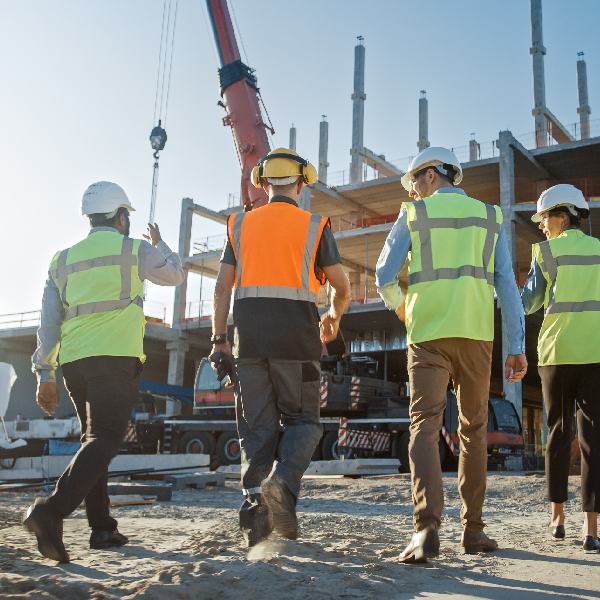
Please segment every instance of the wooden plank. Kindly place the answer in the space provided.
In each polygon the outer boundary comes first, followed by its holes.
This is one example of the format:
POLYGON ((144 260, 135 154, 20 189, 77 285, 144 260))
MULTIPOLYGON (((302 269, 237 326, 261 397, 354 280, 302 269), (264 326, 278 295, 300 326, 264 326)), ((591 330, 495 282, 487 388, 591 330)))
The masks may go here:
POLYGON ((154 496, 159 501, 168 501, 172 499, 172 485, 168 483, 153 483, 155 484, 126 482, 124 483, 110 483, 108 486, 108 493, 112 496, 124 496, 134 494, 140 495, 144 497, 154 496))
POLYGON ((153 504, 156 501, 153 499, 147 499, 139 495, 126 495, 122 496, 109 496, 110 501, 110 505, 114 507, 124 506, 147 505, 153 504))
POLYGON ((197 472, 199 473, 187 474, 177 474, 169 475, 166 479, 173 487, 173 489, 178 490, 188 487, 192 487, 198 489, 202 489, 208 485, 223 487, 225 483, 225 477, 223 473, 217 472, 197 472))

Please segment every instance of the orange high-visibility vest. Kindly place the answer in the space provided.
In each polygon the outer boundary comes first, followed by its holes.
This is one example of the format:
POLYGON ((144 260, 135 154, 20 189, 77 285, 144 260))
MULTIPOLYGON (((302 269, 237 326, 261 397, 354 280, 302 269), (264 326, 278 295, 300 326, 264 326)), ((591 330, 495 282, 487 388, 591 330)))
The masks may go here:
POLYGON ((320 289, 327 279, 322 272, 318 278, 315 273, 315 265, 317 250, 324 228, 330 224, 328 219, 311 213, 287 202, 272 202, 250 212, 233 214, 228 221, 228 235, 236 260, 235 299, 254 298, 274 298, 316 302, 320 289))

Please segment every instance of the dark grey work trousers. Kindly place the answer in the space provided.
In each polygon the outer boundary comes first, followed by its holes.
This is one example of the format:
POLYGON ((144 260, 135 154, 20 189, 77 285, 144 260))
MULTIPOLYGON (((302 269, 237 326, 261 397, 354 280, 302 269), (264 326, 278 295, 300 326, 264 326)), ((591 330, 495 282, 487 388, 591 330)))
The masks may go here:
POLYGON ((237 358, 236 363, 237 379, 235 387, 237 426, 240 440, 242 466, 241 471, 242 485, 245 494, 260 493, 260 486, 273 470, 273 476, 282 479, 295 497, 299 495, 301 478, 309 465, 315 449, 323 433, 319 418, 319 397, 320 365, 318 361, 306 361, 274 359, 237 358))
POLYGON ((69 515, 84 501, 89 524, 92 529, 112 531, 117 528, 117 521, 109 515, 109 499, 107 489, 109 464, 120 449, 138 392, 138 382, 141 371, 141 364, 138 358, 127 357, 99 356, 82 359, 62 365, 64 380, 80 421, 82 445, 57 483, 54 491, 46 501, 48 508, 59 517, 64 518, 69 515))
POLYGON ((551 365, 539 367, 545 408, 547 416, 548 435, 545 460, 548 495, 550 502, 564 503, 567 499, 571 441, 573 437, 573 415, 577 406, 577 429, 581 454, 581 477, 582 511, 587 512, 600 512, 600 363, 577 365, 551 365))

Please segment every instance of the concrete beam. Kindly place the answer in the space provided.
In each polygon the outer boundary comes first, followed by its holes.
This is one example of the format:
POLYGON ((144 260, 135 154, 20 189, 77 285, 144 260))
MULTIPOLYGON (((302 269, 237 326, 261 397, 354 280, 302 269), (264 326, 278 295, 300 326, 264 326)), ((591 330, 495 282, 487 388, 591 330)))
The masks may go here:
MULTIPOLYGON (((206 207, 193 203, 192 208, 194 214, 201 216, 222 224, 226 224, 228 215, 220 212, 215 211, 206 207)), ((190 200, 193 202, 190 198, 185 200, 190 200)))
POLYGON ((219 272, 205 265, 207 260, 212 260, 219 259, 221 255, 221 250, 213 250, 210 251, 186 257, 183 260, 185 269, 195 273, 203 273, 210 276, 216 277, 219 272))
POLYGON ((363 146, 359 151, 359 154, 367 165, 378 171, 380 173, 386 176, 400 175, 400 176, 404 175, 404 172, 392 164, 385 160, 385 156, 377 155, 371 150, 363 146))
MULTIPOLYGON (((514 204, 513 209, 516 212, 537 212, 537 207, 536 202, 526 202, 522 203, 518 203, 514 204)), ((589 210, 600 208, 600 201, 595 200, 588 202, 589 210)))
POLYGON ((312 187, 325 195, 336 204, 346 210, 355 210, 363 212, 367 215, 376 216, 382 216, 378 213, 354 200, 347 198, 337 191, 317 181, 312 187))
POLYGON ((549 124, 549 133, 559 144, 563 144, 575 141, 575 139, 567 129, 562 124, 554 114, 546 107, 544 107, 543 112, 549 124))
POLYGON ((392 228, 395 223, 386 223, 363 228, 339 231, 335 232, 333 237, 337 240, 349 239, 355 237, 361 237, 372 234, 381 233, 388 233, 392 228))
POLYGON ((375 276, 375 270, 369 267, 347 259, 342 258, 341 263, 342 265, 351 269, 354 271, 362 273, 367 272, 369 276, 375 276))
POLYGON ((519 152, 538 173, 541 179, 555 179, 555 177, 542 165, 533 156, 515 137, 510 134, 512 138, 509 142, 512 147, 519 152))

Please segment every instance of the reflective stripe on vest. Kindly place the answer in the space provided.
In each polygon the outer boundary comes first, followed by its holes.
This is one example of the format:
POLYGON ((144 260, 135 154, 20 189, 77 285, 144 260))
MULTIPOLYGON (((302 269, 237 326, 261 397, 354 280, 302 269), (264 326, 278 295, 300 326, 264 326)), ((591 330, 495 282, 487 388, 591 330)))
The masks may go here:
POLYGON ((418 283, 448 279, 457 279, 464 276, 468 276, 478 279, 485 279, 490 285, 494 285, 494 273, 487 270, 489 266, 494 249, 494 236, 500 232, 500 226, 497 222, 495 208, 485 203, 487 218, 474 217, 450 218, 428 217, 424 201, 414 201, 416 219, 411 222, 411 230, 419 232, 421 257, 421 271, 409 274, 409 284, 413 285, 418 283), (469 227, 480 227, 486 230, 486 237, 482 255, 483 267, 467 265, 456 268, 444 268, 434 269, 430 230, 436 228, 459 229, 469 227))
POLYGON ((301 280, 299 288, 284 286, 260 286, 254 285, 242 286, 242 274, 244 269, 241 245, 242 225, 247 213, 237 213, 232 229, 232 243, 236 259, 236 286, 234 299, 257 298, 274 298, 304 301, 316 303, 319 295, 310 288, 311 271, 314 267, 313 255, 323 223, 323 217, 314 214, 310 216, 306 238, 304 243, 301 270, 301 280))

